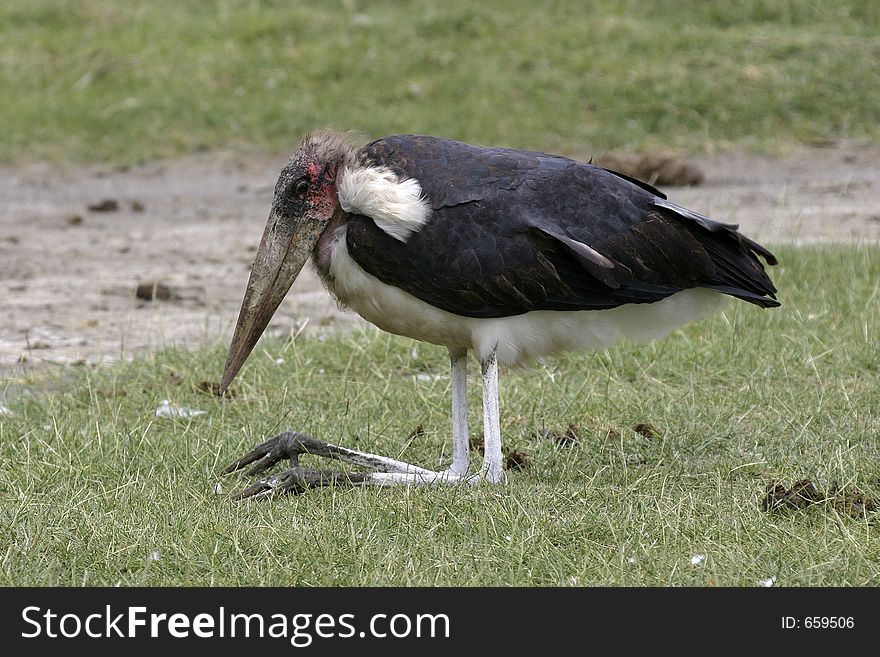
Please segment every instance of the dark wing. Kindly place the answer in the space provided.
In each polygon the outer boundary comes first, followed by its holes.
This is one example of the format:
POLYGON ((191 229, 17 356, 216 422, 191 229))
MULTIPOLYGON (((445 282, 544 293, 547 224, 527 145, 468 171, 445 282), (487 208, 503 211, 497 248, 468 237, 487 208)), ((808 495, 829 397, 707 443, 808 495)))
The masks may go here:
POLYGON ((535 310, 579 310, 612 308, 623 304, 654 302, 686 288, 707 287, 765 306, 776 306, 774 287, 755 254, 776 263, 769 251, 736 233, 736 227, 718 223, 670 203, 648 186, 625 179, 612 172, 566 158, 533 152, 486 148, 430 137, 404 135, 380 139, 364 148, 361 154, 372 163, 387 166, 403 178, 416 178, 433 207, 432 218, 405 243, 390 237, 366 216, 351 217, 346 240, 351 257, 367 272, 439 308, 469 317, 503 317, 535 310))

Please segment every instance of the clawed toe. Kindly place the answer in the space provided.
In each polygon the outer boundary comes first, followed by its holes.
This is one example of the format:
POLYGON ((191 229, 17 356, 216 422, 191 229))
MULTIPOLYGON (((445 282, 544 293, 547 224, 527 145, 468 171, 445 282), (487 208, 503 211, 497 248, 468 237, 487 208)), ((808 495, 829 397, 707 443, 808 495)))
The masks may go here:
POLYGON ((256 462, 251 468, 247 470, 246 475, 253 476, 266 471, 283 459, 289 459, 292 468, 297 468, 299 464, 299 455, 304 454, 313 454, 334 458, 332 451, 333 446, 327 443, 298 432, 283 432, 259 445, 224 469, 223 473, 228 474, 241 469, 250 464, 256 462))

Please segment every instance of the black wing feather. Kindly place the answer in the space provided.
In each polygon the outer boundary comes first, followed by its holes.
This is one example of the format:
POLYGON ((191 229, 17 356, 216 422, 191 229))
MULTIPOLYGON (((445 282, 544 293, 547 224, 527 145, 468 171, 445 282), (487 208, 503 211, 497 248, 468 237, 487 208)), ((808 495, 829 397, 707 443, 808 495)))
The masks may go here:
POLYGON ((389 167, 403 178, 417 178, 434 211, 430 220, 405 243, 388 236, 367 216, 351 216, 346 241, 352 258, 367 272, 443 310, 470 317, 503 317, 535 310, 583 310, 612 308, 627 303, 650 303, 687 288, 707 287, 765 306, 776 306, 775 289, 756 255, 774 264, 775 260, 767 250, 737 233, 735 226, 719 223, 669 203, 652 187, 626 179, 611 171, 565 158, 536 152, 486 148, 431 137, 403 135, 381 139, 363 148, 362 156, 371 163, 389 167))

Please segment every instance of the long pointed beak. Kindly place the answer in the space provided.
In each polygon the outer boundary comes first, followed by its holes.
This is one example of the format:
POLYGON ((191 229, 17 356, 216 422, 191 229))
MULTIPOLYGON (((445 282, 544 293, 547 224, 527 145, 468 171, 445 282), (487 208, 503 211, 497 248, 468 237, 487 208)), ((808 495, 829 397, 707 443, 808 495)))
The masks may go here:
POLYGON ((274 210, 270 215, 257 252, 241 307, 220 385, 220 395, 224 393, 246 360, 309 257, 320 234, 320 226, 304 217, 290 219, 274 210))

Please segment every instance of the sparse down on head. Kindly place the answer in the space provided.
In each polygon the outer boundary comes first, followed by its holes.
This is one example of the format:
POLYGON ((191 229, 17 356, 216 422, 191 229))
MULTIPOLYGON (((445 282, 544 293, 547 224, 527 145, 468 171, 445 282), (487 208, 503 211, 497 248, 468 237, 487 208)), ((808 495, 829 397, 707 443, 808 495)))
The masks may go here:
POLYGON ((221 392, 225 391, 245 361, 323 234, 336 218, 358 215, 368 216, 386 234, 403 244, 427 222, 432 210, 418 181, 398 174, 379 163, 373 162, 357 151, 345 135, 331 131, 317 131, 306 136, 280 173, 275 189, 271 212, 256 255, 221 381, 221 392))

